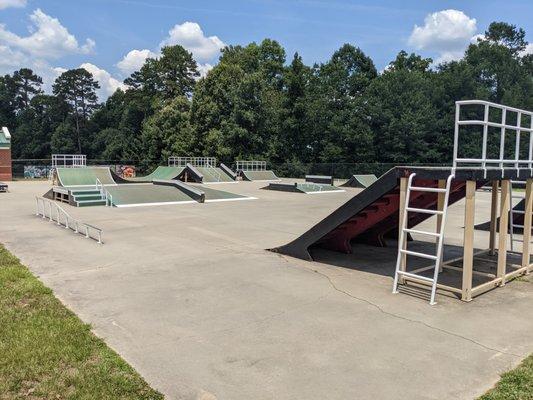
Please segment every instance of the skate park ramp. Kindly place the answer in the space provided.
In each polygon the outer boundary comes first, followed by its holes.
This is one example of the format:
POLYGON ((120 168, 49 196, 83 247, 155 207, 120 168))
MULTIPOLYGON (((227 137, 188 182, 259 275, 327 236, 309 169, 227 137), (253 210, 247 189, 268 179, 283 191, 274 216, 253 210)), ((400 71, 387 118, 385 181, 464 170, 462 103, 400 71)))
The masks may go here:
POLYGON ((251 181, 280 181, 281 179, 276 176, 272 170, 254 171, 245 171, 244 169, 241 173, 244 180, 251 181))
POLYGON ((112 176, 109 167, 84 167, 82 168, 57 168, 56 172, 59 185, 65 187, 83 187, 85 186, 94 187, 97 179, 104 185, 116 185, 116 183, 112 176))
POLYGON ((249 200, 254 198, 224 191, 198 186, 189 185, 175 181, 180 185, 172 185, 170 181, 159 181, 152 183, 124 184, 105 188, 112 196, 113 204, 117 207, 128 207, 151 206, 178 204, 185 204, 203 202, 214 202, 244 200, 249 200), (192 195, 192 191, 201 193, 202 201, 192 195), (182 186, 189 186, 194 190, 183 190, 182 186))
POLYGON ((199 189, 205 193, 205 202, 217 202, 237 200, 249 200, 256 199, 253 197, 245 196, 232 193, 203 186, 202 185, 199 189))
POLYGON ((307 182, 301 183, 295 182, 297 183, 271 183, 262 189, 290 192, 309 194, 314 194, 333 193, 344 192, 344 190, 331 185, 314 183, 307 182))
POLYGON ((207 183, 230 182, 234 182, 234 179, 224 172, 221 168, 217 167, 212 168, 208 167, 196 167, 203 176, 202 183, 207 183))
MULTIPOLYGON (((437 180, 447 178, 451 172, 451 168, 439 168, 397 167, 390 170, 367 188, 357 194, 328 216, 290 243, 270 250, 291 256, 307 260, 312 260, 312 249, 317 247, 348 254, 352 253, 351 243, 362 243, 374 246, 385 247, 387 237, 397 241, 399 217, 399 177, 408 177, 411 172, 417 172, 417 177, 414 181, 414 185, 421 187, 437 187, 437 180)), ((478 171, 456 172, 456 178, 452 183, 449 199, 449 206, 465 196, 466 180, 477 174, 476 178, 479 188, 492 178, 485 177, 478 171)), ((437 193, 431 192, 411 192, 410 207, 422 209, 436 209, 437 203, 437 193)), ((408 228, 412 228, 430 217, 430 214, 409 212, 408 228)))
POLYGON ((184 192, 174 187, 161 185, 150 184, 125 184, 105 188, 112 196, 113 204, 117 207, 152 206, 170 204, 197 203, 197 201, 184 192))
POLYGON ((378 179, 376 175, 370 174, 366 174, 368 175, 352 175, 349 180, 345 183, 340 186, 345 187, 365 188, 369 186, 373 183, 378 179))
POLYGON ((129 182, 134 183, 147 182, 151 182, 155 180, 169 180, 178 179, 181 174, 184 171, 185 167, 162 166, 158 166, 156 169, 146 176, 142 176, 130 178, 121 178, 117 176, 114 176, 115 180, 120 183, 127 183, 129 182))

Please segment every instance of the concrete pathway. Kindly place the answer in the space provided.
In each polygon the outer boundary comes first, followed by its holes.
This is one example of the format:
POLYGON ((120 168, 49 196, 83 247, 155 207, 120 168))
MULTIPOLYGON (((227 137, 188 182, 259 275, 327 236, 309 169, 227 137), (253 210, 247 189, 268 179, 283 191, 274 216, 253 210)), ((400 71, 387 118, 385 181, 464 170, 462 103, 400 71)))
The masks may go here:
MULTIPOLYGON (((34 195, 42 195, 49 187, 47 182, 12 182, 9 193, 0 195, 0 240, 72 309, 147 379, 150 384, 171 399, 320 399, 473 399, 494 385, 501 373, 515 366, 533 350, 533 280, 521 279, 486 294, 467 304, 439 294, 437 306, 430 307, 425 300, 408 294, 391 295, 392 277, 383 272, 395 263, 396 248, 361 248, 353 258, 324 253, 321 263, 291 259, 264 250, 290 241, 359 191, 311 195, 260 190, 264 183, 217 184, 217 189, 254 196, 259 200, 125 209, 98 207, 78 209, 66 206, 73 216, 104 229, 105 245, 100 245, 34 216, 34 195)), ((460 245, 462 230, 462 202, 450 208, 449 242, 460 245)), ((489 194, 479 192, 478 223, 486 219, 489 194)), ((476 232, 477 245, 484 248, 487 232, 476 232)))

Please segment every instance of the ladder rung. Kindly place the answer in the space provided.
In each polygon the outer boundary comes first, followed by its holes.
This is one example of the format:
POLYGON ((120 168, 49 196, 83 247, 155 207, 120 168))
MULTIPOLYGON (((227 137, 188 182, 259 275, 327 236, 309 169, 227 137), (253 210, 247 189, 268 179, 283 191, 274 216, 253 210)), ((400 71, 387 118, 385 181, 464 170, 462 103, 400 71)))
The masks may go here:
POLYGON ((429 254, 416 252, 404 249, 400 249, 400 252, 410 255, 419 257, 433 260, 437 260, 437 257, 429 254))
POLYGON ((447 190, 444 188, 423 187, 412 187, 410 189, 413 191, 432 192, 439 193, 445 193, 447 190))
POLYGON ((443 211, 433 210, 425 209, 421 209, 417 208, 407 207, 407 211, 412 212, 424 213, 429 214, 442 215, 443 213, 443 211))
POLYGON ((436 237, 440 237, 441 235, 440 233, 424 231, 417 230, 413 229, 409 229, 405 228, 404 231, 405 232, 410 233, 427 235, 436 237))
POLYGON ((525 214, 525 211, 519 210, 512 210, 510 211, 514 214, 525 214))
POLYGON ((407 272, 402 271, 398 271, 399 276, 400 275, 409 277, 426 281, 431 282, 433 283, 434 279, 419 275, 407 272))
POLYGON ((512 228, 524 228, 524 226, 522 225, 514 224, 513 223, 512 228))

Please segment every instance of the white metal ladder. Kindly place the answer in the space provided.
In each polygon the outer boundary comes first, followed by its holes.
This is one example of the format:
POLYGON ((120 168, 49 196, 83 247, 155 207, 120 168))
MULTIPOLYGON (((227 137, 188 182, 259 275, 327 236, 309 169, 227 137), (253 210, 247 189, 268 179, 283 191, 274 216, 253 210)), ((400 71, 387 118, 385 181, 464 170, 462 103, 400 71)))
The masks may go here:
POLYGON ((510 209, 509 216, 510 228, 509 232, 510 236, 510 243, 511 251, 514 251, 514 242, 523 242, 523 239, 515 238, 514 234, 516 229, 522 229, 522 234, 523 232, 524 226, 519 224, 514 224, 514 215, 516 214, 525 216, 525 210, 515 210, 513 204, 513 199, 521 199, 519 200, 525 199, 525 196, 516 195, 513 189, 513 184, 525 184, 525 181, 511 181, 510 190, 510 209))
POLYGON ((431 283, 431 292, 430 305, 434 305, 439 271, 441 269, 444 234, 449 197, 452 179, 455 178, 453 174, 449 175, 447 179, 445 188, 419 187, 413 186, 413 180, 417 173, 411 173, 408 180, 405 205, 403 212, 403 217, 398 246, 398 251, 393 288, 393 293, 398 293, 399 280, 400 276, 407 277, 431 283), (441 193, 445 194, 442 210, 434 210, 414 208, 409 206, 411 191, 420 192, 441 193), (408 228, 408 216, 410 212, 422 213, 442 216, 438 232, 433 232, 411 229, 408 228), (428 277, 401 270, 402 261, 405 255, 414 256, 431 260, 435 262, 433 278, 428 277), (406 235, 411 233, 425 235, 437 238, 437 251, 436 255, 412 251, 407 249, 406 235))

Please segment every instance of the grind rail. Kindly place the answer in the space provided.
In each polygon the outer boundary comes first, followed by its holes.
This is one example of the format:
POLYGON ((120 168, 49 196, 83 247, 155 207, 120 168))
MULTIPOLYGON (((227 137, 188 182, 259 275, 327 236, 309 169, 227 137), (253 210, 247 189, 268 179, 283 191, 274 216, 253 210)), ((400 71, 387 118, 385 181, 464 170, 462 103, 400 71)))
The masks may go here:
POLYGON ((56 222, 57 225, 62 226, 86 237, 95 240, 100 244, 103 244, 102 237, 103 230, 94 226, 79 221, 74 218, 58 204, 51 200, 41 197, 36 197, 36 216, 40 216, 44 219, 47 219, 51 222, 56 222))

